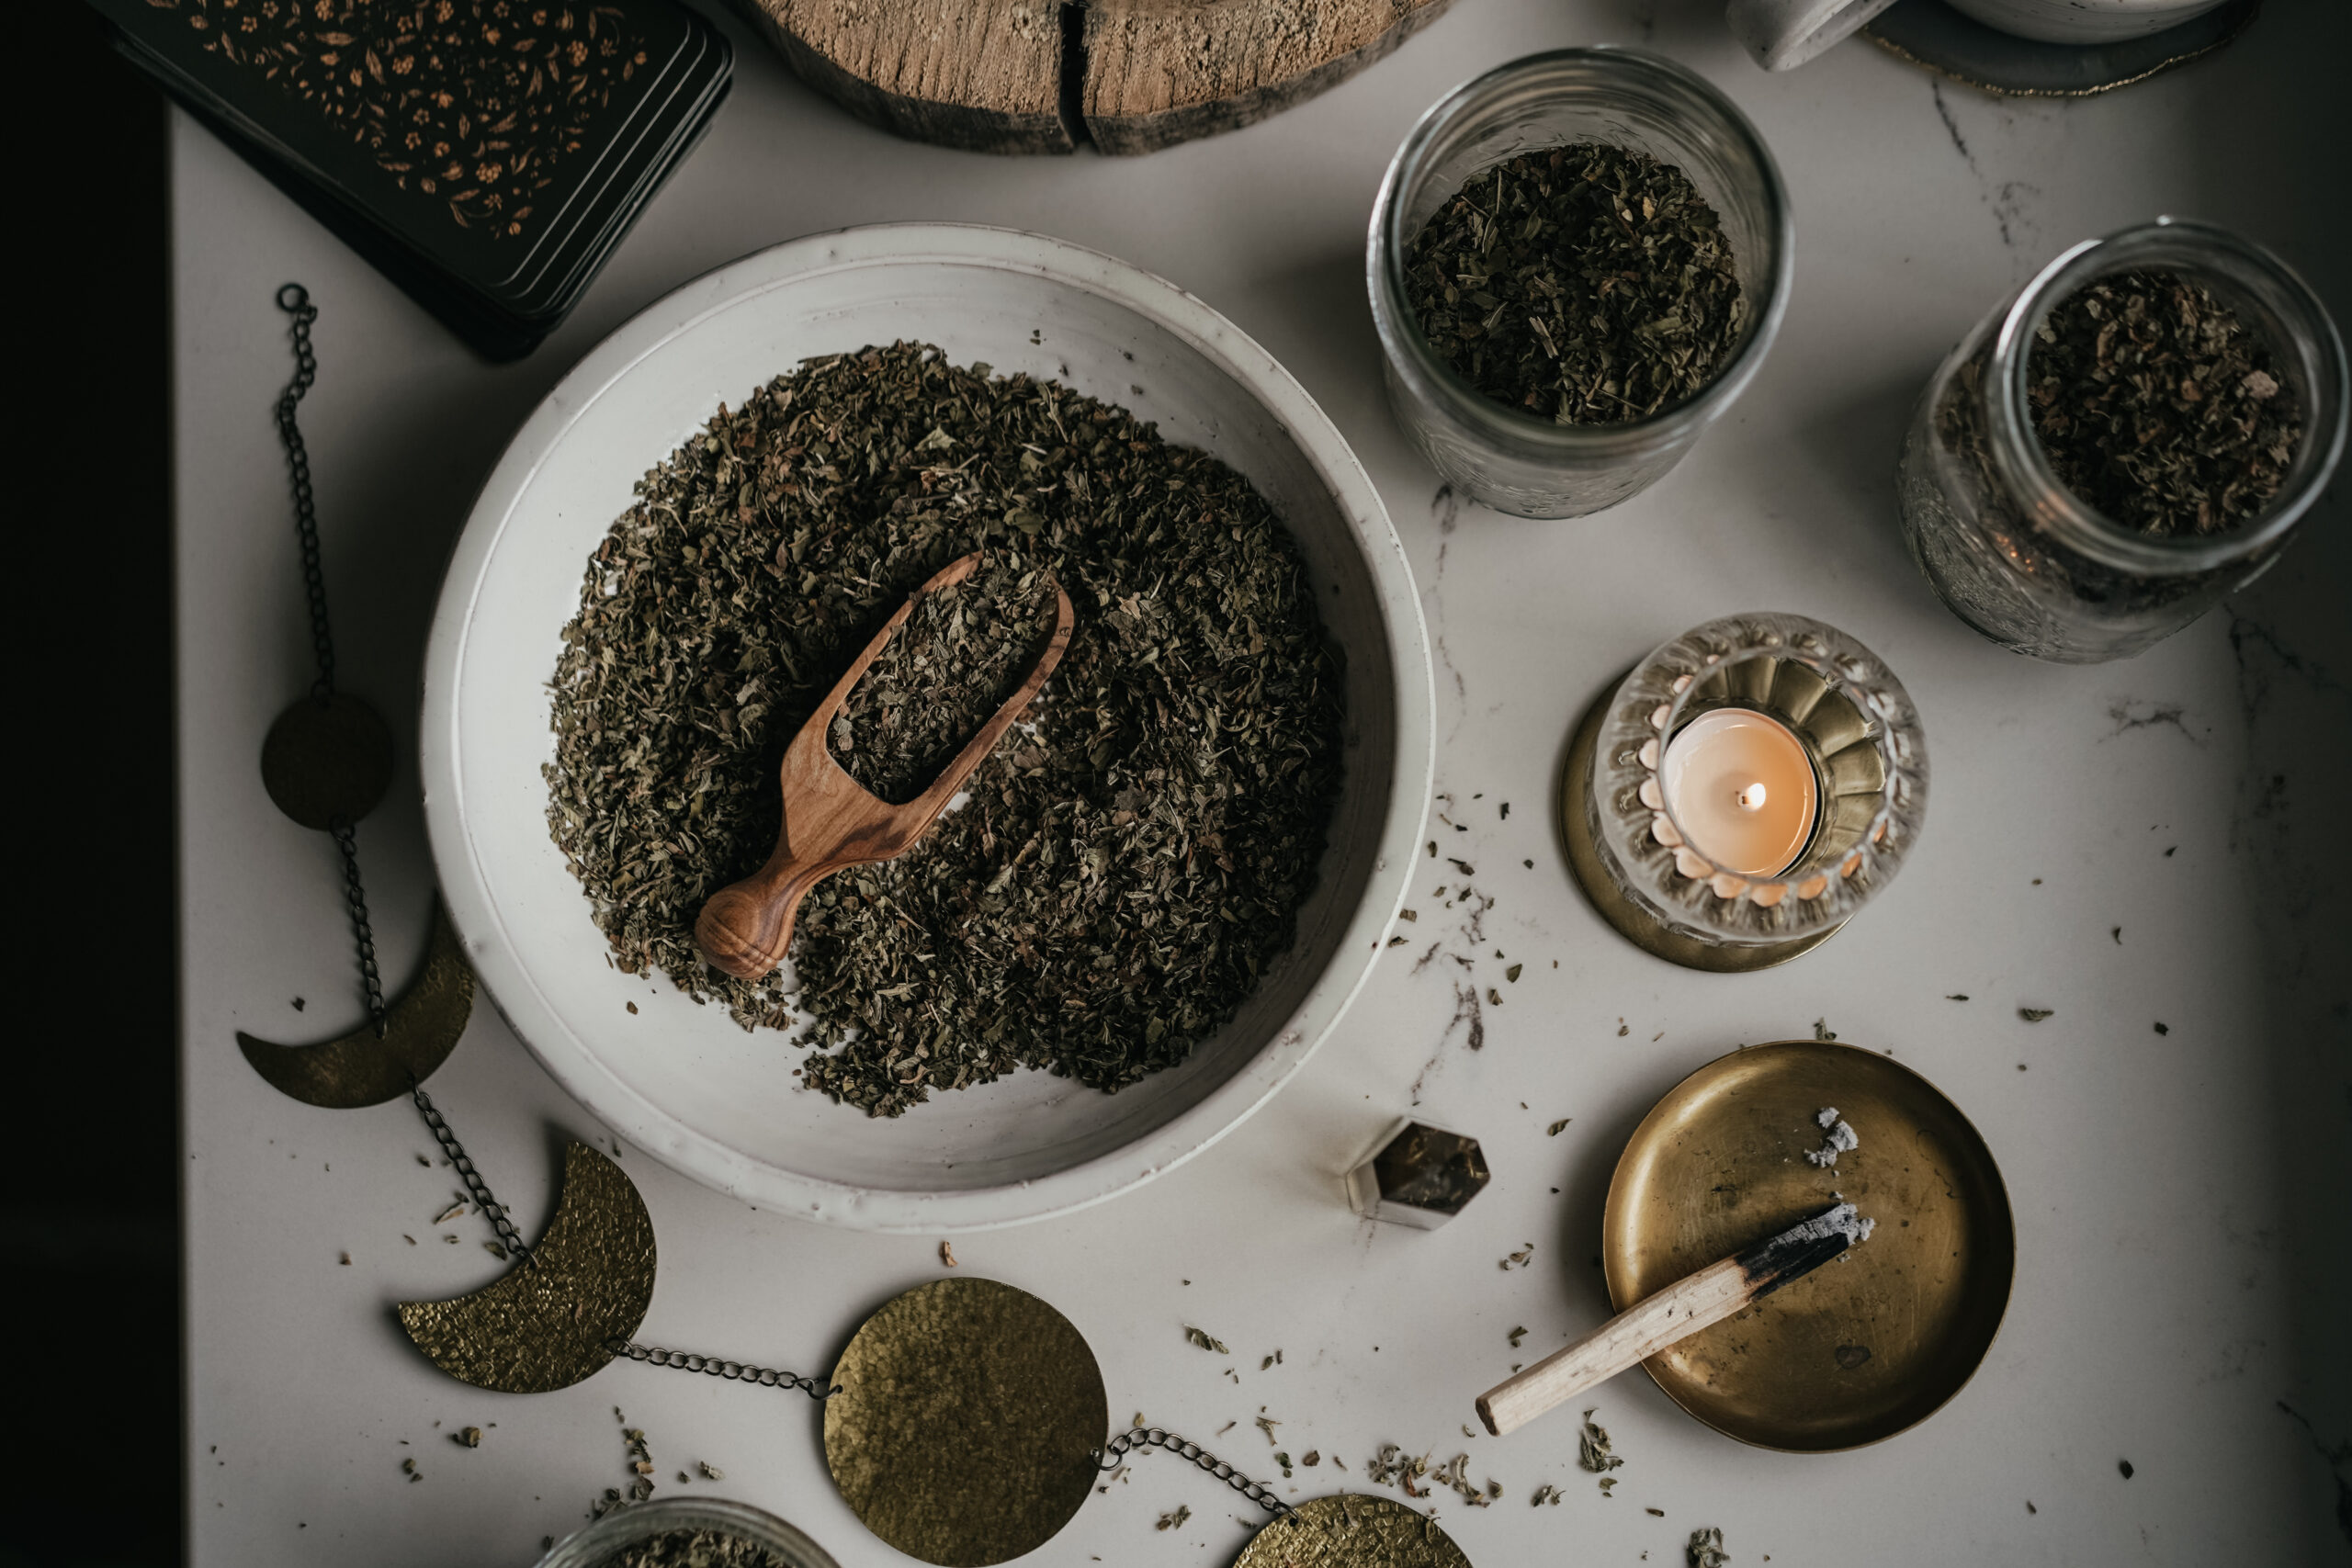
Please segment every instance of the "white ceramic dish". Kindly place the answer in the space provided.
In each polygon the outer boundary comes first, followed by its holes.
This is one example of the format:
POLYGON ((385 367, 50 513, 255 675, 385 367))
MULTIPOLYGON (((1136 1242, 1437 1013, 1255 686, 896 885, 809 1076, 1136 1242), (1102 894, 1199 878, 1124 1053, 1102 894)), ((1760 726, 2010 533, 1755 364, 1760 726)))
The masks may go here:
POLYGON ((2183 24, 2223 4, 2225 0, 1946 0, 1954 9, 2004 32, 2038 41, 2076 45, 2111 44, 2146 36, 2183 24))
POLYGON ((448 567, 427 650, 420 747, 428 828, 445 898, 486 991, 522 1040, 562 1085, 611 1127, 676 1168, 743 1200, 860 1229, 935 1233, 1000 1226, 1075 1210, 1134 1187, 1205 1148, 1271 1097, 1335 1029, 1377 953, 1403 893, 1430 785, 1433 703, 1427 641, 1408 567, 1379 497, 1328 417, 1265 351, 1196 298, 1117 260, 1053 239, 978 226, 890 225, 808 237, 739 260, 678 289, 616 331, 554 389, 516 435, 484 487, 448 567), (801 1052, 774 1032, 744 1032, 719 1009, 610 968, 584 897, 547 832, 541 765, 551 754, 547 684, 590 552, 629 501, 633 483, 714 413, 807 357, 905 337, 938 344, 955 361, 1030 372, 1124 405, 1245 472, 1285 519, 1310 567, 1326 627, 1348 654, 1346 778, 1317 888, 1300 912, 1297 942, 1232 1022, 1183 1065, 1109 1097, 1038 1072, 936 1098, 899 1120, 875 1120, 795 1086, 801 1052))

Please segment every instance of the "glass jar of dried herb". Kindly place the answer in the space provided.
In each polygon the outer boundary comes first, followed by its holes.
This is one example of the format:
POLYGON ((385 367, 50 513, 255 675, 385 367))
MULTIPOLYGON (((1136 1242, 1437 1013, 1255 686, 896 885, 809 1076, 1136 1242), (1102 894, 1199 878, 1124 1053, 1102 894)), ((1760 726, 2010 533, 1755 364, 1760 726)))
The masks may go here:
POLYGON ((2132 657, 2187 626, 2268 568, 2295 536, 2335 470, 2346 440, 2346 350, 2324 309, 2292 270, 2261 246, 2209 225, 2163 219, 2069 249, 1975 326, 1928 382, 1905 440, 1897 471, 1901 518, 1914 558, 1950 610, 1984 637, 2013 650, 2052 661, 2086 663, 2132 657))
POLYGON ((537 1568, 837 1568, 834 1558, 796 1528, 758 1507, 715 1497, 672 1497, 618 1506, 554 1546, 537 1568))
POLYGON ((1459 494, 1515 515, 1550 519, 1590 513, 1626 500, 1667 473, 1752 379, 1782 319, 1789 293, 1792 230, 1779 171, 1756 130, 1728 99, 1690 71, 1661 56, 1626 48, 1552 51, 1508 63, 1459 87, 1423 116, 1392 161, 1374 210, 1367 249, 1368 283, 1392 406, 1405 433, 1459 494))

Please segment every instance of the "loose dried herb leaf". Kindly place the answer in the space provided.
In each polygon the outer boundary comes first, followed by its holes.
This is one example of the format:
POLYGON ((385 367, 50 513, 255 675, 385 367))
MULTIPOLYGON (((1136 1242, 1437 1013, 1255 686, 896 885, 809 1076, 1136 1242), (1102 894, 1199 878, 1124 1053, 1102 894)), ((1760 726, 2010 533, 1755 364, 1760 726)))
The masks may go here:
POLYGON ((1648 417, 1687 401, 1713 378, 1738 336, 1746 310, 1731 248, 1715 213, 1679 169, 1629 149, 1584 142, 1532 152, 1480 173, 1428 220, 1406 256, 1407 298, 1432 350, 1472 387, 1490 398, 1556 424, 1617 423, 1648 417))
MULTIPOLYGON (((624 972, 663 971, 692 995, 722 1002, 745 1027, 813 1022, 804 1082, 879 1116, 1027 1066, 1113 1091, 1180 1061, 1226 1021, 1294 939, 1295 908, 1311 887, 1339 779, 1341 665, 1318 624, 1302 561, 1271 510, 1244 478, 1203 454, 1162 443, 1151 425, 1052 383, 956 367, 919 344, 814 360, 718 416, 639 483, 638 499, 594 555, 554 676, 549 822, 624 972), (872 631, 939 567, 978 549, 994 571, 1056 581, 1074 601, 1075 635, 1043 698, 966 784, 970 798, 904 857, 829 879, 804 903, 791 959, 800 989, 787 998, 779 974, 741 983, 709 970, 692 943, 692 922, 708 894, 757 868, 775 843, 781 751, 872 631)), ((852 716, 852 759, 887 703, 852 716)))
POLYGON ((1586 1410, 1578 1443, 1578 1461, 1580 1467, 1590 1472, 1602 1473, 1621 1467, 1625 1460, 1613 1452, 1608 1431, 1592 1421, 1593 1410, 1586 1410))
POLYGON ((1182 1527, 1191 1517, 1191 1511, 1188 1505, 1181 1504, 1176 1510, 1159 1515, 1155 1528, 1159 1530, 1167 1530, 1182 1527))
POLYGON ((2170 271, 2134 271, 2097 278, 2052 308, 2037 332, 2027 374, 2035 435, 2056 475, 2078 498, 2118 524, 2158 536, 2203 535, 2234 530, 2256 515, 2278 491, 2302 436, 2300 412, 2270 348, 2201 283, 2170 271))
POLYGON ((1186 1325, 1185 1332, 1188 1341, 1198 1347, 1219 1355, 1230 1354, 1228 1348, 1225 1343, 1195 1326, 1186 1325))
POLYGON ((1685 1549, 1689 1568, 1724 1568, 1733 1561, 1724 1548, 1724 1538, 1721 1529, 1712 1527, 1693 1530, 1685 1549))

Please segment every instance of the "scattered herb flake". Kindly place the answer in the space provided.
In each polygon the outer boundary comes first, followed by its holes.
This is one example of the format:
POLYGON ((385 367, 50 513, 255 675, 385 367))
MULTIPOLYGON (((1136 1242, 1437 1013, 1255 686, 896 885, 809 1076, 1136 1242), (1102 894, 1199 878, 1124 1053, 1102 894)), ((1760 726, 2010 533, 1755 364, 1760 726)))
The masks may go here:
POLYGON ((1609 1433, 1591 1419, 1595 1410, 1588 1409, 1584 1414, 1578 1442, 1578 1463, 1586 1472, 1602 1473, 1621 1467, 1624 1461, 1623 1457, 1612 1452, 1609 1433))

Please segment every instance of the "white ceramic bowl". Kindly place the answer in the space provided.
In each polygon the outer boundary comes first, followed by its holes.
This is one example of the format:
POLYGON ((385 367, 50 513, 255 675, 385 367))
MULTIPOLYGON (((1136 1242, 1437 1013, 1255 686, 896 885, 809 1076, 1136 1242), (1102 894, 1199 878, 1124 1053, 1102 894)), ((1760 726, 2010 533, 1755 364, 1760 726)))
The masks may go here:
POLYGON ((2143 37, 2186 22, 2223 4, 2225 0, 1947 0, 1955 9, 1998 30, 2038 41, 2079 45, 2109 44, 2143 37))
POLYGON ((1430 784, 1433 702, 1427 640, 1408 567, 1379 496, 1327 416, 1267 352, 1196 298, 1118 260, 1053 239, 978 226, 890 225, 812 236, 751 255, 683 287, 616 331, 554 389, 515 436, 484 487, 448 567, 427 650, 420 747, 427 821, 445 899, 489 997, 563 1088, 626 1137, 691 1177, 753 1202, 859 1229, 938 1233, 1009 1224, 1078 1209, 1139 1184, 1204 1148, 1271 1098, 1336 1027, 1374 958, 1402 896, 1430 784), (896 1120, 876 1120, 796 1086, 802 1052, 772 1031, 742 1032, 721 1009, 611 969, 583 893, 548 834, 541 766, 552 754, 548 684, 590 553, 631 499, 631 485, 715 413, 808 357, 907 337, 936 343, 953 360, 1051 378, 1154 420, 1170 439, 1207 449, 1248 476, 1284 519, 1309 565, 1325 626, 1347 653, 1346 773, 1317 886, 1299 914, 1297 941, 1229 1025, 1182 1065, 1110 1097, 1039 1072, 944 1095, 896 1120))

